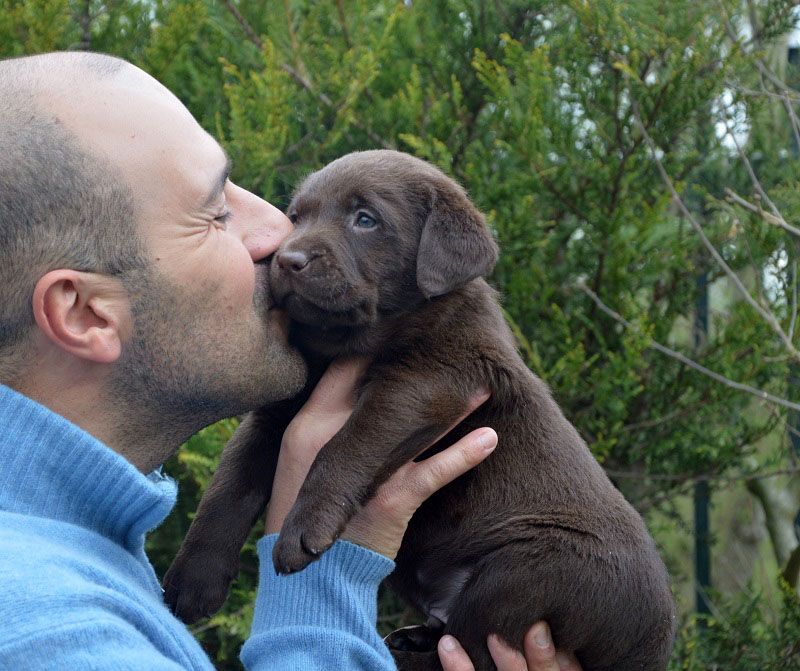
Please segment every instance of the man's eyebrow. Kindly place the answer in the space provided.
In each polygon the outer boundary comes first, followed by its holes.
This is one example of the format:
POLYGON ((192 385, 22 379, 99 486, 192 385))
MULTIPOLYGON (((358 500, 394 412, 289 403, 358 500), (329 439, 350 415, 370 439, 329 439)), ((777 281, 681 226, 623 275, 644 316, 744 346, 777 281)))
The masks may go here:
POLYGON ((203 204, 201 209, 207 209, 217 201, 224 188, 226 182, 227 182, 232 166, 232 162, 229 156, 225 152, 225 164, 221 172, 220 172, 203 204))

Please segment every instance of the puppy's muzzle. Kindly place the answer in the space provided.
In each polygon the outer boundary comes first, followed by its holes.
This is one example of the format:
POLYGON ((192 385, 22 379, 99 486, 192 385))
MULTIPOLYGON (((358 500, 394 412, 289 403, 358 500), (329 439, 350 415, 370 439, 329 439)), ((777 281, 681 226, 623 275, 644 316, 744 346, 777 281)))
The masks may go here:
POLYGON ((306 270, 309 266, 313 259, 318 257, 318 254, 310 255, 303 251, 297 250, 286 250, 278 253, 276 259, 278 265, 284 272, 300 273, 306 270))
POLYGON ((296 322, 324 327, 361 325, 372 322, 376 316, 376 301, 373 293, 364 290, 365 284, 362 278, 350 276, 342 261, 329 249, 298 244, 294 241, 290 241, 273 256, 270 274, 270 282, 276 304, 284 308, 296 322))

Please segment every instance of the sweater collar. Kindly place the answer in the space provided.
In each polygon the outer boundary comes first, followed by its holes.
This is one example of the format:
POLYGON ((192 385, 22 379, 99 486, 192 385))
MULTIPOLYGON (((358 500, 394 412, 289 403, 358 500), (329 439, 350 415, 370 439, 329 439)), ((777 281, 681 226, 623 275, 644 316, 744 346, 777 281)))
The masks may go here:
POLYGON ((4 385, 0 385, 0 510, 54 519, 88 528, 122 545, 134 553, 142 547, 144 535, 163 521, 175 504, 177 489, 174 481, 156 472, 144 476, 128 461, 88 433, 54 412, 4 385))

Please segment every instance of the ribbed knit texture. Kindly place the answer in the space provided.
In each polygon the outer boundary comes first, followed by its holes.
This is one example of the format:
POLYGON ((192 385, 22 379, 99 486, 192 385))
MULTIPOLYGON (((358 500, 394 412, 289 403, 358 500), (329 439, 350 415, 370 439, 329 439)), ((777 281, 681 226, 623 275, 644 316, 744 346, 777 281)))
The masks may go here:
POLYGON ((241 659, 247 668, 267 670, 273 666, 259 664, 257 660, 269 651, 282 656, 294 655, 298 669, 328 669, 332 671, 358 669, 395 669, 393 659, 376 631, 377 603, 376 585, 392 571, 394 562, 363 548, 345 541, 339 541, 317 561, 298 574, 277 576, 272 563, 272 551, 277 539, 276 533, 259 540, 257 548, 260 561, 259 592, 251 635, 242 650, 241 659))
MULTIPOLYGON (((144 552, 144 535, 166 517, 176 503, 175 482, 155 472, 145 477, 126 460, 75 425, 29 399, 0 384, 0 623, 0 670, 101 669, 149 671, 214 668, 186 627, 165 608, 159 582, 144 552)), ((394 664, 375 630, 377 586, 394 566, 388 559, 349 543, 339 542, 310 569, 288 579, 274 576, 269 549, 275 537, 260 541, 262 583, 256 599, 256 616, 251 637, 242 653, 250 669, 392 669, 394 664)))

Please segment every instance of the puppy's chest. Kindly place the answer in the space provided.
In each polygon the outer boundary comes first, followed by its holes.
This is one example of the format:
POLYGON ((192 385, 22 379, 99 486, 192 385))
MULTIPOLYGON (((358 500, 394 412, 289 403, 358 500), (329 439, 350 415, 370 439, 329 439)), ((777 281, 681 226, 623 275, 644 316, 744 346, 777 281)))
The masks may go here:
POLYGON ((388 346, 375 355, 370 372, 372 379, 381 387, 387 389, 391 387, 403 396, 409 394, 440 401, 470 398, 482 388, 494 389, 491 372, 494 368, 493 362, 487 362, 480 351, 464 348, 457 349, 436 347, 422 342, 413 347, 401 348, 394 345, 388 346))
POLYGON ((388 325, 382 331, 374 344, 373 356, 378 360, 388 363, 393 362, 408 366, 459 367, 468 366, 476 362, 492 362, 497 360, 497 352, 505 346, 502 338, 490 332, 479 322, 470 327, 461 320, 440 318, 427 320, 424 314, 388 325))

